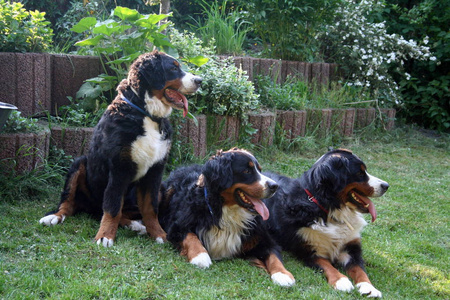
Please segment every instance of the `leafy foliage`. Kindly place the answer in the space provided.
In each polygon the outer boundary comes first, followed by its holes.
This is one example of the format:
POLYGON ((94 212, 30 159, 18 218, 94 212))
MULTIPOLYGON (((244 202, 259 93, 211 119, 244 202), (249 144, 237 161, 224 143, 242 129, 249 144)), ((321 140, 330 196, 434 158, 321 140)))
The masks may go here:
POLYGON ((114 10, 110 18, 104 21, 100 21, 93 17, 86 17, 79 21, 72 29, 75 33, 83 33, 87 36, 84 40, 78 41, 75 45, 80 47, 78 52, 81 54, 97 55, 107 62, 104 67, 105 73, 101 74, 97 77, 87 80, 80 89, 77 94, 77 98, 90 102, 92 107, 96 101, 107 93, 110 93, 108 99, 112 99, 115 92, 115 88, 120 80, 126 77, 129 65, 141 54, 155 47, 163 48, 171 45, 162 31, 169 25, 169 22, 159 27, 158 22, 168 17, 170 15, 160 15, 152 14, 142 15, 136 10, 118 6, 114 10))
POLYGON ((288 60, 311 61, 317 60, 319 46, 315 36, 323 29, 323 25, 328 24, 332 21, 334 11, 341 2, 338 0, 316 0, 294 1, 264 0, 247 1, 243 8, 247 11, 246 17, 251 24, 251 29, 256 37, 261 39, 264 50, 264 55, 274 58, 278 58, 288 60))
POLYGON ((438 1, 433 0, 413 1, 397 1, 388 0, 382 17, 388 20, 388 31, 402 33, 403 35, 416 40, 424 40, 437 60, 426 61, 416 60, 410 60, 405 63, 405 71, 411 75, 407 78, 397 75, 396 76, 400 86, 400 92, 403 98, 402 105, 398 107, 401 115, 408 120, 433 129, 450 132, 450 94, 449 90, 450 82, 450 75, 448 71, 450 67, 450 34, 447 27, 450 22, 450 0, 438 1))
POLYGON ((37 124, 38 120, 33 118, 22 117, 20 111, 12 110, 4 126, 2 131, 6 133, 10 133, 31 132, 37 132, 40 128, 41 127, 37 124))
POLYGON ((83 127, 93 127, 97 124, 106 108, 106 102, 97 102, 98 105, 95 108, 91 107, 86 107, 86 103, 80 102, 75 102, 70 97, 71 104, 62 107, 58 109, 58 115, 54 116, 49 116, 49 123, 57 123, 64 126, 83 127))
POLYGON ((370 103, 374 104, 363 91, 362 88, 348 85, 341 85, 335 82, 331 83, 330 86, 314 83, 309 83, 293 78, 288 78, 283 84, 279 84, 273 81, 270 77, 260 75, 256 77, 256 91, 260 96, 260 100, 261 104, 268 108, 280 110, 303 110, 307 108, 335 108, 342 107, 351 102, 353 107, 361 106, 365 107, 370 103))
POLYGON ((193 34, 186 32, 182 33, 171 27, 169 34, 172 43, 175 49, 181 54, 193 57, 205 57, 209 59, 208 62, 200 66, 192 66, 193 72, 202 77, 203 79, 201 90, 189 98, 194 107, 196 113, 200 113, 237 116, 244 120, 246 113, 259 107, 259 96, 256 92, 252 82, 248 81, 248 77, 245 72, 235 66, 231 59, 221 59, 213 55, 213 50, 212 46, 203 46, 202 41, 193 34))
POLYGON ((203 12, 206 16, 205 18, 197 20, 195 25, 193 25, 193 28, 201 37, 206 44, 213 40, 216 47, 216 54, 227 54, 238 55, 243 53, 243 45, 246 38, 246 34, 248 30, 248 22, 244 20, 239 12, 232 10, 227 14, 227 0, 223 0, 221 4, 215 1, 209 5, 205 0, 201 4, 203 12))
POLYGON ((0 51, 5 52, 43 52, 47 51, 52 43, 53 30, 49 26, 50 22, 45 20, 45 12, 33 11, 28 11, 24 8, 22 3, 0 0, 0 51))
POLYGON ((397 81, 393 79, 392 70, 393 70, 409 79, 403 68, 405 62, 411 59, 429 61, 437 60, 431 54, 428 47, 411 39, 407 40, 400 34, 391 34, 387 32, 385 21, 379 22, 374 21, 373 15, 382 11, 383 3, 376 0, 365 0, 361 1, 351 0, 344 0, 344 5, 338 9, 335 22, 327 26, 325 31, 320 36, 325 56, 329 62, 338 62, 349 84, 364 88, 377 99, 381 99, 391 105, 401 104, 402 100, 398 93, 399 87, 397 81))

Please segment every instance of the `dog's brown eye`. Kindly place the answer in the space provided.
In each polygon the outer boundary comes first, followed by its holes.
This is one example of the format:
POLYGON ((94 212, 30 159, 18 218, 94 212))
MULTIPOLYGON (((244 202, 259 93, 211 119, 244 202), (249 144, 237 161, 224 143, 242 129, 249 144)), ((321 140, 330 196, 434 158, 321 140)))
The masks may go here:
POLYGON ((173 67, 172 66, 171 71, 177 71, 179 69, 177 67, 173 67))
POLYGON ((252 172, 248 169, 246 169, 242 172, 245 174, 249 174, 252 172))

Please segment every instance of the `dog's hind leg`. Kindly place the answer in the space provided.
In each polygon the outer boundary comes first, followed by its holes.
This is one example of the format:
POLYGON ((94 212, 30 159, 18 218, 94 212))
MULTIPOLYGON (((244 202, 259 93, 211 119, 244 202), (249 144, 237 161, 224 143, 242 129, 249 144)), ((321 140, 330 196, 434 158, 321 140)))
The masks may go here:
POLYGON ((142 220, 147 230, 148 235, 154 239, 159 243, 163 243, 167 240, 165 231, 162 228, 159 222, 157 213, 159 193, 164 167, 164 163, 158 163, 151 167, 145 176, 139 180, 137 191, 137 203, 142 216, 142 220))
POLYGON ((77 205, 77 194, 79 197, 82 193, 84 197, 89 198, 89 192, 86 183, 86 166, 87 160, 86 156, 81 156, 74 161, 67 175, 64 189, 61 195, 61 200, 57 210, 49 213, 47 215, 40 219, 39 223, 49 226, 55 225, 63 222, 66 216, 70 216, 76 213, 78 208, 77 205))
POLYGON ((144 188, 139 188, 137 192, 138 205, 142 216, 142 220, 150 237, 154 239, 159 243, 163 243, 167 240, 165 231, 162 228, 158 220, 157 212, 155 211, 153 203, 153 197, 158 197, 156 192, 156 196, 151 196, 152 192, 144 188))

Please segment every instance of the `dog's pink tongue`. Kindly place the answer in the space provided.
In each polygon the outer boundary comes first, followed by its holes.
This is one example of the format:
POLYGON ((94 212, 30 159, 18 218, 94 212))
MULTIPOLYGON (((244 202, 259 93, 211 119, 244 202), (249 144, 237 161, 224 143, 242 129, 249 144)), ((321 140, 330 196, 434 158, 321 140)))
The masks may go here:
POLYGON ((165 91, 165 95, 168 100, 175 103, 178 107, 179 109, 181 105, 182 106, 183 112, 183 117, 187 117, 186 116, 188 112, 188 101, 186 97, 181 93, 175 90, 171 89, 166 89, 165 91))
POLYGON ((368 208, 370 215, 371 213, 372 218, 372 222, 374 222, 376 220, 377 214, 375 207, 372 201, 368 201, 369 203, 368 202, 369 206, 368 208))
POLYGON ((254 209, 260 214, 264 221, 268 219, 269 217, 269 211, 265 204, 259 199, 256 199, 252 198, 251 201, 254 206, 254 209))

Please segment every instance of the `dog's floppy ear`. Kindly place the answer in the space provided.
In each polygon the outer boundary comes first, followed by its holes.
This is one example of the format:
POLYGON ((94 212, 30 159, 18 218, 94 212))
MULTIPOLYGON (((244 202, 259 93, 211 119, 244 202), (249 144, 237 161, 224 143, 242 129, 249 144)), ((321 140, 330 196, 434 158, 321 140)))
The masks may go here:
POLYGON ((149 89, 160 90, 165 87, 165 74, 162 62, 162 54, 158 52, 152 52, 149 56, 145 57, 138 69, 140 81, 145 81, 149 88, 149 89))
POLYGON ((347 158, 341 155, 337 154, 333 154, 324 157, 318 162, 314 165, 311 174, 311 181, 316 183, 316 188, 320 190, 321 189, 326 189, 331 190, 336 193, 342 189, 346 184, 345 179, 349 171, 349 162, 347 158))
POLYGON ((230 187, 233 183, 233 173, 231 164, 234 153, 224 153, 220 151, 208 161, 205 164, 202 169, 203 179, 206 185, 212 192, 217 191, 215 192, 222 191, 230 187))

